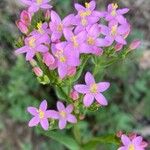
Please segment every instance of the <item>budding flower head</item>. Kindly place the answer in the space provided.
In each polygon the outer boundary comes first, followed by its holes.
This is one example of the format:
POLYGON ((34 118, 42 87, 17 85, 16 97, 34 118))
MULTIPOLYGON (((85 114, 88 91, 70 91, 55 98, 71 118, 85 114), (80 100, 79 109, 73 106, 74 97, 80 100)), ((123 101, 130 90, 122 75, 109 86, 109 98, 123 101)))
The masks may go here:
POLYGON ((132 42, 129 47, 131 51, 132 50, 137 49, 139 47, 141 43, 141 41, 137 39, 137 40, 132 41, 132 42))
POLYGON ((22 33, 27 34, 28 32, 28 28, 27 27, 22 21, 18 20, 17 22, 16 20, 16 24, 19 29, 22 33))
POLYGON ((33 71, 36 75, 36 76, 40 77, 43 76, 43 72, 39 67, 35 67, 34 66, 33 71))
POLYGON ((77 91, 73 90, 72 90, 70 94, 70 99, 71 97, 74 101, 75 100, 79 99, 79 93, 77 91))

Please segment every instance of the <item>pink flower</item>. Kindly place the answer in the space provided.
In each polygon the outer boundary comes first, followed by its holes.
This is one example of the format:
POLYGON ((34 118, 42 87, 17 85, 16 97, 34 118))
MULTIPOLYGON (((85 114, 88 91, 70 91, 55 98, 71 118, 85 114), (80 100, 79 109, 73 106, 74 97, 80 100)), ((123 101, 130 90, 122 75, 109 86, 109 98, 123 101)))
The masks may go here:
POLYGON ((59 121, 59 127, 60 129, 64 129, 66 126, 68 121, 69 122, 74 124, 77 123, 77 120, 75 116, 71 114, 73 110, 73 105, 71 104, 69 105, 65 108, 64 104, 62 102, 58 101, 57 104, 58 113, 57 111, 52 111, 54 112, 50 114, 51 118, 56 119, 60 120, 59 121))
POLYGON ((103 54, 101 53, 103 52, 102 48, 99 48, 105 46, 106 44, 105 40, 99 38, 100 34, 100 27, 99 29, 98 24, 95 24, 93 25, 89 28, 87 28, 87 32, 85 44, 84 42, 81 47, 81 51, 79 52, 84 53, 91 53, 97 55, 103 54))
POLYGON ((132 41, 132 42, 129 46, 130 50, 132 50, 136 49, 140 46, 141 42, 141 41, 137 39, 137 40, 132 41))
POLYGON ((34 13, 37 12, 40 8, 43 9, 49 9, 53 7, 49 4, 48 4, 50 0, 20 0, 25 4, 29 6, 28 12, 29 10, 30 13, 34 13))
POLYGON ((53 47, 52 50, 53 55, 57 58, 57 61, 58 73, 60 77, 60 78, 64 78, 68 73, 68 67, 71 66, 69 67, 74 67, 78 66, 80 62, 79 58, 79 54, 74 50, 73 49, 68 49, 66 48, 67 44, 67 42, 62 42, 57 44, 55 44, 57 45, 53 47), (69 51, 71 50, 71 52, 69 51))
POLYGON ((99 12, 94 10, 96 7, 96 2, 93 0, 91 2, 87 3, 86 1, 85 6, 84 8, 82 5, 81 5, 77 3, 75 5, 76 10, 78 11, 78 15, 76 17, 76 25, 80 26, 78 27, 80 28, 84 28, 88 26, 89 25, 91 25, 99 21, 100 17, 104 16, 102 15, 103 14, 99 12))
POLYGON ((144 142, 142 137, 141 136, 137 136, 132 139, 131 139, 127 136, 125 134, 121 136, 121 140, 123 144, 123 146, 122 146, 117 150, 145 150, 145 149, 147 146, 146 142, 144 142))
POLYGON ((105 38, 108 43, 109 43, 108 46, 109 46, 115 41, 120 44, 124 45, 128 43, 126 42, 125 38, 127 37, 127 32, 128 34, 130 30, 130 26, 129 24, 125 24, 121 25, 118 26, 118 23, 114 22, 111 22, 108 27, 104 25, 100 25, 101 29, 101 33, 106 36, 105 37, 105 38))
POLYGON ((123 15, 124 14, 125 14, 130 10, 128 8, 118 9, 117 11, 118 6, 117 3, 113 3, 108 5, 108 9, 106 13, 105 14, 105 19, 108 21, 112 21, 112 20, 117 22, 121 24, 126 24, 127 22, 123 15))
POLYGON ((29 128, 30 127, 36 126, 40 123, 42 127, 44 130, 48 130, 49 125, 48 118, 50 118, 50 117, 52 113, 54 118, 54 115, 58 115, 54 113, 56 112, 52 110, 47 110, 47 101, 45 100, 43 100, 40 105, 39 108, 40 109, 38 109, 34 107, 28 107, 27 110, 32 116, 33 114, 33 118, 30 120, 28 126, 29 124, 29 128))
POLYGON ((51 38, 51 39, 54 43, 55 41, 60 39, 62 37, 64 29, 69 27, 71 24, 74 18, 74 16, 75 15, 71 14, 66 17, 61 21, 61 19, 58 14, 54 11, 51 11, 51 17, 50 28, 52 33, 51 38))
POLYGON ((39 67, 35 67, 34 66, 33 71, 36 75, 36 76, 40 77, 43 76, 43 72, 39 67))
POLYGON ((86 85, 82 84, 75 85, 74 88, 77 92, 84 94, 85 94, 83 101, 84 105, 87 107, 88 107, 94 102, 94 98, 95 98, 97 102, 101 105, 106 106, 108 103, 106 99, 101 93, 105 91, 109 88, 110 84, 109 82, 103 82, 95 83, 95 80, 93 76, 90 72, 87 72, 85 76, 85 79, 86 85))
POLYGON ((47 41, 44 36, 40 36, 40 37, 37 35, 32 35, 34 36, 27 37, 25 40, 25 46, 22 47, 16 50, 15 53, 17 55, 24 53, 26 53, 26 60, 28 61, 32 60, 32 59, 35 55, 37 52, 44 53, 48 51, 48 47, 42 44, 47 41))

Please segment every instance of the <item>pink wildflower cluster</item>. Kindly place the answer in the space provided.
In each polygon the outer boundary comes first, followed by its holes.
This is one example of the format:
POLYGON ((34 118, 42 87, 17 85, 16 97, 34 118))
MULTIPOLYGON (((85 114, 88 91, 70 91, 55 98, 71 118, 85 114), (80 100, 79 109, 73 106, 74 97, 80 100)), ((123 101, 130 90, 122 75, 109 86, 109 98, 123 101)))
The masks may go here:
POLYGON ((36 53, 40 53, 46 66, 51 70, 57 69, 59 77, 62 79, 68 76, 76 74, 76 70, 80 63, 80 58, 81 54, 91 54, 101 56, 103 53, 104 48, 115 44, 118 52, 123 46, 127 44, 126 39, 130 31, 130 26, 125 17, 124 16, 129 10, 128 8, 118 9, 118 5, 113 3, 108 5, 108 10, 104 12, 99 11, 95 10, 96 6, 96 2, 93 0, 89 3, 85 3, 85 7, 75 2, 75 8, 78 14, 71 14, 62 19, 60 17, 54 10, 48 11, 51 7, 48 2, 48 0, 21 0, 29 7, 27 11, 23 11, 21 14, 21 19, 17 23, 18 28, 26 35, 24 41, 24 46, 15 51, 16 55, 24 53, 26 54, 26 60, 30 61, 35 58, 36 53), (32 18, 35 12, 36 12, 40 9, 47 10, 45 14, 45 18, 51 18, 47 21, 38 22, 35 29, 31 31, 29 30, 29 26, 31 23, 32 18), (102 19, 105 20, 105 24, 100 23, 102 19))
POLYGON ((143 141, 143 137, 142 136, 138 136, 135 134, 129 134, 128 136, 124 134, 122 134, 121 137, 122 146, 119 148, 117 149, 120 150, 146 150, 144 149, 148 146, 147 142, 143 141))

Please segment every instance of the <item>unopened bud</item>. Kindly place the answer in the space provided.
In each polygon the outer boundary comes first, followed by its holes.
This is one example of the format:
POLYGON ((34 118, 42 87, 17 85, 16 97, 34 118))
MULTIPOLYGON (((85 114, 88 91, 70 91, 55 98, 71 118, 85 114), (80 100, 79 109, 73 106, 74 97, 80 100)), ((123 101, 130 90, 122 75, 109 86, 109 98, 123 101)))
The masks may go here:
POLYGON ((22 22, 27 26, 30 24, 31 20, 31 15, 27 12, 29 11, 23 10, 21 13, 20 18, 21 22, 22 22))
POLYGON ((48 21, 50 18, 51 14, 50 10, 47 10, 45 14, 45 19, 48 21))
POLYGON ((77 91, 73 90, 72 90, 70 94, 70 99, 71 97, 74 101, 75 100, 79 99, 79 93, 77 91))
POLYGON ((132 42, 129 46, 130 50, 132 50, 136 49, 140 46, 141 42, 140 40, 136 40, 132 41, 132 42))
POLYGON ((117 43, 114 48, 115 48, 115 51, 120 51, 123 47, 123 45, 118 43, 117 43))
POLYGON ((40 77, 43 76, 43 72, 39 67, 35 67, 34 66, 33 71, 36 75, 36 76, 40 77))
POLYGON ((76 67, 68 67, 68 70, 67 75, 70 76, 74 76, 76 73, 76 67))
POLYGON ((16 24, 19 29, 22 33, 27 34, 28 33, 28 29, 26 25, 21 21, 19 20, 20 21, 16 21, 16 24))
POLYGON ((54 55, 52 55, 48 52, 44 54, 43 57, 43 61, 48 67, 53 64, 54 64, 55 60, 56 59, 52 56, 54 55))

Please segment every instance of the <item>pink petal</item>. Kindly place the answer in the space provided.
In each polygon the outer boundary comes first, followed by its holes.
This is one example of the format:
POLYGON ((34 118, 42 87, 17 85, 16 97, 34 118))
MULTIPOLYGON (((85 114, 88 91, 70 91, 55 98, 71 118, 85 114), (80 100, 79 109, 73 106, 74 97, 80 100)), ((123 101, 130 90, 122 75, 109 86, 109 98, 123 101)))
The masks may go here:
POLYGON ((100 105, 104 106, 108 105, 108 103, 105 97, 100 93, 98 94, 97 95, 96 93, 95 98, 100 105))
POLYGON ((89 87, 87 85, 79 84, 77 85, 75 85, 74 88, 77 92, 84 94, 88 93, 89 91, 89 87))
POLYGON ((66 112, 68 113, 71 113, 72 112, 74 107, 73 106, 71 103, 70 106, 69 104, 66 108, 66 112))
POLYGON ((94 24, 90 29, 88 32, 91 36, 96 37, 98 37, 100 34, 100 27, 99 29, 98 24, 94 24))
POLYGON ((41 125, 44 130, 48 130, 49 126, 49 123, 47 118, 43 118, 40 122, 41 125))
POLYGON ((57 107, 58 111, 66 110, 65 109, 65 107, 63 103, 59 101, 57 103, 57 107))
POLYGON ((98 86, 98 90, 99 92, 103 92, 107 90, 110 86, 110 83, 108 82, 101 82, 97 84, 98 86))
POLYGON ((26 53, 30 48, 28 46, 24 46, 20 48, 15 51, 15 54, 18 55, 24 53, 26 53))
POLYGON ((127 43, 123 37, 118 35, 115 39, 118 43, 125 45, 127 44, 127 43))
POLYGON ((63 63, 59 63, 58 68, 58 73, 61 79, 63 79, 67 74, 67 64, 63 63))
POLYGON ((43 45, 40 45, 36 47, 38 52, 42 52, 43 53, 48 52, 49 48, 48 47, 43 45))
POLYGON ((83 43, 80 48, 80 53, 86 53, 87 54, 92 52, 92 47, 85 43, 83 43))
POLYGON ((80 32, 77 36, 77 39, 78 43, 82 43, 81 44, 85 41, 87 33, 84 31, 80 32))
POLYGON ((119 149, 116 150, 127 150, 126 147, 122 146, 124 147, 120 147, 119 149))
POLYGON ((143 138, 140 136, 137 137, 132 140, 132 143, 135 145, 140 145, 142 142, 143 138))
POLYGON ((72 31, 69 29, 64 29, 63 33, 64 31, 64 35, 66 39, 66 40, 71 41, 71 39, 74 35, 72 31))
POLYGON ((64 129, 66 127, 67 121, 63 119, 59 120, 59 127, 60 129, 64 129))
POLYGON ((21 0, 24 4, 29 5, 31 5, 33 3, 29 0, 21 0))
POLYGON ((52 43, 53 42, 54 42, 60 39, 62 35, 62 32, 53 32, 51 36, 52 43))
POLYGON ((94 96, 91 94, 86 94, 83 99, 84 106, 89 107, 94 101, 94 96))
POLYGON ((33 51, 28 51, 26 55, 26 60, 28 61, 32 60, 35 55, 35 52, 33 51))
POLYGON ((60 24, 61 22, 61 18, 59 16, 55 11, 51 11, 51 18, 52 22, 57 22, 55 23, 60 24))
POLYGON ((119 14, 124 14, 128 12, 130 10, 128 8, 124 8, 122 9, 118 9, 117 12, 119 14))
POLYGON ((100 29, 102 34, 104 35, 108 35, 109 33, 109 28, 108 27, 104 25, 100 25, 100 29))
POLYGON ((125 19, 122 15, 118 15, 116 18, 120 24, 124 24, 127 23, 126 17, 125 19))
POLYGON ((121 138, 122 143, 125 145, 129 145, 131 142, 129 138, 125 135, 122 135, 121 138))
POLYGON ((34 107, 29 107, 28 106, 27 111, 34 116, 38 115, 38 109, 34 107))
POLYGON ((81 5, 77 3, 75 3, 75 9, 78 11, 84 10, 86 8, 81 5))
POLYGON ((31 13, 37 12, 39 10, 39 6, 35 4, 33 4, 29 7, 28 11, 31 13))
POLYGON ((45 112, 45 116, 48 118, 57 119, 59 119, 59 115, 57 111, 53 110, 48 110, 45 112))
POLYGON ((59 50, 64 50, 65 46, 66 48, 67 42, 62 42, 57 44, 56 43, 56 48, 59 50))
POLYGON ((45 100, 43 100, 40 105, 39 108, 41 110, 45 112, 47 108, 47 101, 45 100))
POLYGON ((71 123, 77 123, 77 120, 75 116, 71 114, 70 113, 67 117, 67 121, 71 123))
POLYGON ((41 120, 37 117, 34 117, 29 121, 28 126, 30 127, 37 126, 40 121, 41 120))
POLYGON ((52 6, 48 4, 44 4, 40 6, 40 7, 44 9, 48 9, 52 8, 52 6))
POLYGON ((93 76, 90 72, 87 72, 85 76, 85 80, 86 84, 90 86, 90 85, 95 83, 95 80, 93 76))
POLYGON ((93 0, 89 3, 90 5, 90 10, 94 10, 96 6, 96 2, 93 0))
POLYGON ((72 24, 72 20, 73 21, 75 17, 74 14, 71 14, 67 16, 62 20, 64 21, 62 21, 64 26, 68 26, 72 24))

